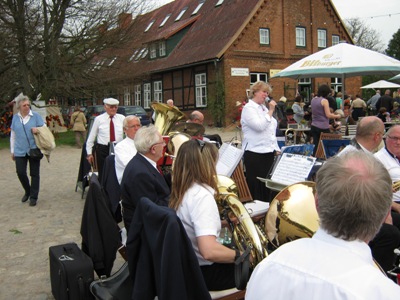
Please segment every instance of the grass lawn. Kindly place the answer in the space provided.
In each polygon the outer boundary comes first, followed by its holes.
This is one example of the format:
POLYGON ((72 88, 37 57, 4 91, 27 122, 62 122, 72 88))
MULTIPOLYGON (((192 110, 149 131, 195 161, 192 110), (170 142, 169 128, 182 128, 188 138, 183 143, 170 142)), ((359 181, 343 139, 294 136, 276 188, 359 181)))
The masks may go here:
MULTIPOLYGON (((74 132, 72 130, 68 130, 68 131, 63 133, 59 133, 57 137, 55 137, 55 141, 57 146, 64 145, 74 146, 75 144, 74 132)), ((0 149, 9 149, 9 137, 5 137, 7 138, 0 138, 0 149)))

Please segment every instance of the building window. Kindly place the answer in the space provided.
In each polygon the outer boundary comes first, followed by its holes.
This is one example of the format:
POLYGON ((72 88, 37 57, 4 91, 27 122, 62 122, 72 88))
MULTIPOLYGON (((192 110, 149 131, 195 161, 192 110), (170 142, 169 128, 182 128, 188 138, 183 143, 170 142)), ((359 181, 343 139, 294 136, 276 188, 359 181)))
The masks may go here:
POLYGON ((267 74, 265 73, 250 73, 250 85, 252 85, 258 81, 262 81, 267 82, 267 74))
POLYGON ((305 47, 306 45, 306 31, 304 27, 296 27, 296 46, 299 47, 305 47))
POLYGON ((183 8, 182 10, 176 18, 175 21, 179 21, 187 10, 189 8, 187 7, 183 8))
POLYGON ((135 84, 134 89, 135 105, 140 106, 141 104, 141 85, 136 85, 135 84))
POLYGON ((159 56, 161 57, 166 56, 166 45, 165 41, 161 41, 160 43, 159 41, 159 56))
POLYGON ((150 29, 153 24, 154 24, 155 20, 152 20, 148 25, 144 31, 145 32, 146 32, 150 29))
POLYGON ((217 6, 221 5, 224 1, 225 0, 218 0, 218 2, 214 5, 217 6))
POLYGON ((116 61, 117 57, 115 55, 115 58, 114 56, 108 65, 109 66, 110 66, 116 61))
POLYGON ((336 77, 338 78, 331 78, 331 88, 333 89, 337 92, 342 92, 342 78, 340 77, 336 77))
POLYGON ((200 73, 202 74, 196 74, 195 77, 195 81, 196 101, 196 107, 206 107, 207 105, 207 93, 206 78, 206 74, 204 73, 200 73))
POLYGON ((340 37, 337 35, 332 35, 332 46, 335 45, 339 44, 340 42, 340 37))
POLYGON ((146 83, 143 85, 144 95, 143 93, 144 101, 144 107, 145 109, 149 109, 150 108, 151 100, 151 85, 150 83, 146 83))
POLYGON ((150 59, 152 59, 156 58, 157 54, 157 48, 155 43, 154 43, 150 45, 150 59))
POLYGON ((125 87, 124 90, 124 105, 128 106, 131 105, 132 105, 131 102, 131 98, 130 89, 129 87, 125 87))
POLYGON ((139 53, 140 49, 136 49, 132 55, 129 59, 128 61, 130 62, 131 61, 135 58, 138 53, 139 53))
POLYGON ((153 84, 153 100, 158 102, 162 102, 162 81, 154 81, 153 84))
POLYGON ((326 48, 326 41, 327 33, 325 29, 319 29, 317 30, 318 36, 318 47, 321 48, 326 48))
POLYGON ((300 78, 298 81, 299 84, 311 84, 311 78, 300 78))
POLYGON ((263 45, 269 45, 270 43, 269 29, 265 28, 260 28, 259 31, 260 44, 263 45))
POLYGON ((192 13, 192 15, 194 15, 198 13, 198 12, 201 8, 205 2, 205 0, 204 0, 200 1, 200 2, 196 8, 192 13))
POLYGON ((170 18, 171 14, 168 14, 164 19, 160 25, 159 26, 159 27, 163 27, 168 20, 170 18))

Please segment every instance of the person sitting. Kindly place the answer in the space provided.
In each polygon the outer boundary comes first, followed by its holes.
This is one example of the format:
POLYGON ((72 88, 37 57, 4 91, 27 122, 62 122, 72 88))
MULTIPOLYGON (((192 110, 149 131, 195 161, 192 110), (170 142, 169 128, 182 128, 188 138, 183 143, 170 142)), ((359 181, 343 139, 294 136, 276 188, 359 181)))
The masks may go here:
POLYGON ((383 123, 388 122, 390 121, 390 114, 385 107, 381 107, 379 110, 379 112, 377 116, 380 120, 381 119, 383 123))
POLYGON ((132 158, 136 155, 137 151, 135 146, 134 139, 137 132, 141 126, 140 120, 137 116, 131 115, 125 118, 123 122, 123 126, 124 132, 126 136, 125 139, 120 142, 114 147, 115 163, 115 167, 117 178, 120 185, 121 183, 122 177, 126 166, 132 158))
POLYGON ((218 157, 218 150, 210 143, 195 139, 187 141, 181 145, 174 164, 174 178, 172 184, 172 189, 169 206, 174 209, 181 220, 191 241, 204 277, 208 290, 223 290, 235 287, 234 274, 234 264, 235 258, 239 257, 240 253, 221 244, 216 240, 219 236, 221 228, 221 221, 217 205, 214 197, 218 190, 216 172, 216 164, 218 157))
POLYGON ((157 168, 157 162, 163 155, 163 150, 165 143, 161 135, 153 124, 148 126, 140 128, 137 132, 135 136, 134 142, 138 153, 133 157, 127 165, 123 174, 121 185, 121 194, 123 213, 123 217, 125 228, 129 231, 130 224, 137 204, 141 197, 146 197, 158 205, 168 206, 170 189, 166 179, 157 168))
POLYGON ((398 299, 400 292, 400 287, 383 274, 374 261, 367 243, 374 237, 390 210, 392 193, 390 176, 384 166, 370 154, 355 151, 328 159, 317 173, 315 201, 316 207, 319 217, 320 227, 311 238, 302 238, 282 245, 255 267, 247 286, 246 300, 258 300, 267 297, 274 300, 321 299, 398 299))

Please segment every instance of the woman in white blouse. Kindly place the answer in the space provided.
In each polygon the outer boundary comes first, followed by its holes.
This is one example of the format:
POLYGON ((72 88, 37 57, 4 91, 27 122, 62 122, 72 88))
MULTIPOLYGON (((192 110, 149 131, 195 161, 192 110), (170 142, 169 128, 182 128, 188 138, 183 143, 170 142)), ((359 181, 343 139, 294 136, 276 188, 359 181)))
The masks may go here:
POLYGON ((262 81, 258 81, 251 87, 250 92, 251 98, 248 103, 244 106, 242 113, 241 120, 243 135, 243 140, 242 147, 244 151, 244 162, 246 170, 246 180, 253 198, 258 200, 269 201, 269 194, 264 183, 257 179, 257 177, 266 178, 273 164, 275 152, 279 153, 280 149, 278 145, 276 135, 277 121, 273 116, 276 104, 274 100, 268 101, 268 109, 265 105, 265 100, 272 91, 271 86, 267 83, 262 81))

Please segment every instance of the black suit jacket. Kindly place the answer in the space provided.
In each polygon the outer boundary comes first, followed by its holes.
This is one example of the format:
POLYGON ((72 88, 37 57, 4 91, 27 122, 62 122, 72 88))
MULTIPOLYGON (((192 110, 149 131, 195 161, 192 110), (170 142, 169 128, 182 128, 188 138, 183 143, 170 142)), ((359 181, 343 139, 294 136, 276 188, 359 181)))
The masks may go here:
POLYGON ((188 300, 204 300, 211 299, 190 240, 187 235, 185 229, 175 211, 169 208, 157 206, 148 199, 142 198, 138 203, 128 236, 127 242, 128 264, 133 285, 132 299, 151 300, 157 295, 158 299, 167 300, 183 299, 188 300))
POLYGON ((129 230, 131 221, 136 207, 139 201, 142 197, 146 197, 156 204, 163 206, 168 206, 169 197, 170 193, 170 189, 165 179, 141 154, 137 153, 128 164, 125 169, 121 183, 121 195, 123 210, 123 217, 126 230, 129 230))

